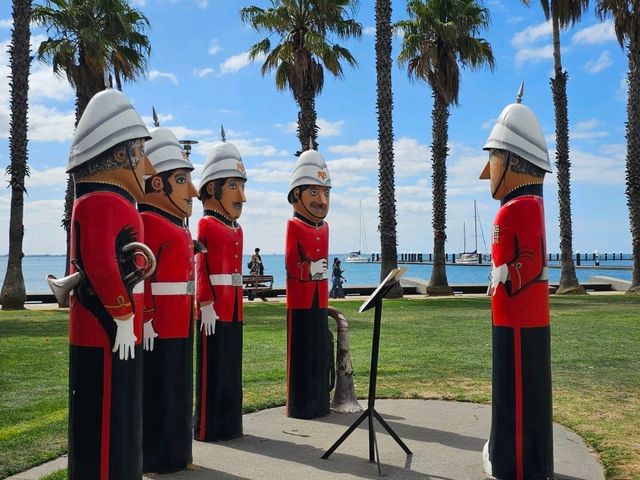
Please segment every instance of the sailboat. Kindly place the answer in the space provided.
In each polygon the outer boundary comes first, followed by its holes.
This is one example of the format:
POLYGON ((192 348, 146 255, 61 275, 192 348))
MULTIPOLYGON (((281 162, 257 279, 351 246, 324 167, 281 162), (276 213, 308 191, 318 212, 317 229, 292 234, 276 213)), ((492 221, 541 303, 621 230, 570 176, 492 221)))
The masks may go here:
POLYGON ((372 261, 370 255, 364 254, 362 252, 364 246, 364 251, 368 250, 367 249, 366 233, 364 223, 362 204, 360 200, 359 213, 359 250, 350 252, 349 254, 345 256, 345 262, 350 263, 368 263, 372 261))
POLYGON ((478 252, 477 237, 478 239, 477 224, 477 209, 476 202, 474 199, 474 233, 475 247, 473 251, 469 252, 467 251, 466 242, 466 225, 467 224, 463 223, 463 236, 464 242, 463 249, 464 251, 456 256, 456 263, 461 264, 482 264, 482 255, 478 252))

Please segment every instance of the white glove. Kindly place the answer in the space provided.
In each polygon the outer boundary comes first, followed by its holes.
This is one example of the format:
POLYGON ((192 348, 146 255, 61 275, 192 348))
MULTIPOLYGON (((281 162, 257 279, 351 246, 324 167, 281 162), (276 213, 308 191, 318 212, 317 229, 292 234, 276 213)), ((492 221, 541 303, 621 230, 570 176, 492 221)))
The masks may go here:
POLYGON ((320 259, 322 260, 315 261, 310 263, 310 270, 311 276, 313 280, 320 280, 328 278, 328 263, 327 259, 320 259))
POLYGON ((143 346, 144 350, 149 351, 153 351, 154 347, 154 339, 159 336, 155 331, 153 327, 152 320, 149 320, 143 324, 143 346))
POLYGON ((506 264, 503 264, 496 267, 496 266, 493 267, 491 273, 491 288, 495 288, 501 283, 505 283, 508 277, 508 268, 506 264))
POLYGON ((215 334, 215 328, 216 320, 219 318, 214 309, 213 303, 200 307, 201 315, 201 322, 200 331, 204 330, 205 335, 211 335, 215 334))
POLYGON ((124 320, 120 320, 114 319, 117 329, 114 345, 112 352, 116 352, 119 351, 119 360, 128 360, 130 355, 133 360, 135 357, 135 343, 137 339, 134 333, 134 315, 132 315, 124 320))

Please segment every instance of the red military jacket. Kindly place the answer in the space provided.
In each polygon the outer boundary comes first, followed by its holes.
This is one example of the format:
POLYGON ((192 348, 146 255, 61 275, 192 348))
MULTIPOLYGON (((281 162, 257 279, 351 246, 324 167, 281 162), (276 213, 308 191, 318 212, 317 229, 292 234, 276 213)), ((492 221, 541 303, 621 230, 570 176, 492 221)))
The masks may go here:
MULTIPOLYGON (((143 238, 143 224, 132 197, 125 191, 117 187, 98 184, 78 183, 76 187, 77 198, 74 202, 71 223, 71 260, 79 260, 83 270, 103 306, 112 317, 134 315, 134 333, 137 339, 136 343, 142 343, 142 318, 144 298, 143 289, 143 282, 137 283, 131 297, 125 286, 117 260, 117 250, 131 241, 141 242, 143 238)), ((73 293, 70 297, 70 344, 80 346, 111 348, 110 340, 96 316, 81 303, 73 293)), ((70 267, 71 274, 78 271, 73 262, 70 267)))
POLYGON ((312 305, 313 299, 317 286, 319 295, 319 308, 328 308, 328 278, 320 280, 312 280, 310 270, 310 262, 324 259, 328 260, 328 246, 329 228, 326 222, 315 223, 295 213, 295 216, 287 222, 285 253, 285 261, 287 277, 286 282, 286 289, 287 309, 309 309, 312 305))
POLYGON ((157 265, 154 274, 145 280, 145 295, 144 322, 153 319, 153 327, 160 338, 187 338, 192 317, 192 307, 195 290, 195 269, 192 237, 189 229, 184 226, 181 219, 148 205, 143 204, 139 206, 144 225, 145 242, 154 253, 157 265))
POLYGON ((238 315, 238 321, 243 321, 242 299, 243 295, 242 272, 243 232, 240 225, 217 212, 212 210, 205 210, 205 214, 198 223, 198 239, 207 249, 207 253, 198 255, 196 261, 196 297, 199 305, 205 302, 213 301, 215 311, 219 317, 217 321, 229 322, 233 320, 234 305, 238 315))
POLYGON ((494 221, 492 236, 492 261, 494 268, 506 263, 509 273, 508 280, 505 284, 501 283, 492 289, 493 326, 524 327, 540 327, 549 325, 549 299, 543 198, 535 195, 522 195, 504 203, 498 212, 494 221))

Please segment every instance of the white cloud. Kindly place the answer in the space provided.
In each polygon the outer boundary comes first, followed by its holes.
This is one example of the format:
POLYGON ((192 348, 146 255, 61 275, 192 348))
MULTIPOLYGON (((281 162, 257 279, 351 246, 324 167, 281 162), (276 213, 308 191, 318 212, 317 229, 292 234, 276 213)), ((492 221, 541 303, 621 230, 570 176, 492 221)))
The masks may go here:
POLYGON ((612 19, 607 21, 590 26, 578 31, 572 36, 571 41, 572 44, 580 44, 591 45, 603 43, 610 41, 617 41, 612 19))
POLYGON ((30 140, 46 142, 62 142, 69 141, 73 136, 75 121, 75 111, 61 112, 54 108, 36 104, 30 106, 28 111, 29 131, 28 136, 30 140))
POLYGON ((7 18, 9 19, 0 19, 0 28, 7 28, 7 29, 11 28, 13 24, 13 19, 11 18, 7 18))
POLYGON ((30 190, 34 188, 45 187, 58 187, 66 185, 67 175, 65 172, 66 168, 64 167, 57 167, 44 170, 38 170, 31 168, 29 177, 27 177, 26 184, 27 189, 30 190))
POLYGON ((205 77, 213 75, 215 73, 214 69, 210 67, 205 67, 207 68, 197 69, 193 69, 193 75, 198 78, 205 78, 205 77))
POLYGON ((173 84, 178 85, 178 81, 176 75, 172 73, 161 72, 156 70, 151 70, 148 74, 148 79, 152 81, 159 78, 165 78, 172 82, 173 84))
POLYGON ((552 26, 550 21, 546 21, 546 22, 536 25, 528 27, 522 31, 519 32, 514 35, 511 41, 512 45, 517 48, 527 48, 531 46, 531 44, 542 38, 550 37, 552 33, 552 26))
MULTIPOLYGON (((244 52, 239 54, 232 56, 223 61, 220 67, 220 75, 226 75, 224 74, 234 73, 251 64, 253 62, 249 60, 249 52, 244 52)), ((255 59, 256 62, 263 60, 265 56, 260 56, 255 59)))
POLYGON ((577 183, 586 183, 597 185, 623 186, 625 183, 625 168, 624 149, 620 148, 617 155, 610 155, 614 151, 610 149, 604 153, 596 153, 586 152, 576 149, 572 149, 571 154, 571 181, 577 183))
POLYGON ((549 59, 553 57, 553 46, 550 44, 541 47, 533 48, 523 48, 519 50, 516 54, 515 60, 516 66, 520 67, 525 63, 529 61, 537 63, 543 60, 549 59))
POLYGON ((603 51, 597 59, 588 61, 585 65, 586 70, 591 73, 598 73, 612 65, 613 63, 611 56, 608 51, 603 51))
POLYGON ((606 131, 595 129, 600 126, 601 122, 594 118, 586 121, 577 122, 575 126, 570 133, 570 140, 581 140, 592 141, 606 137, 610 134, 606 131))
POLYGON ((363 35, 374 36, 375 36, 376 32, 376 27, 374 26, 371 26, 363 28, 363 32, 362 30, 363 35))
POLYGON ((335 122, 331 122, 320 117, 317 121, 317 125, 319 129, 318 134, 319 137, 329 137, 338 136, 342 134, 344 124, 344 120, 340 120, 335 122))
POLYGON ((220 51, 221 51, 221 47, 217 38, 216 38, 211 41, 208 51, 209 55, 214 55, 220 51))

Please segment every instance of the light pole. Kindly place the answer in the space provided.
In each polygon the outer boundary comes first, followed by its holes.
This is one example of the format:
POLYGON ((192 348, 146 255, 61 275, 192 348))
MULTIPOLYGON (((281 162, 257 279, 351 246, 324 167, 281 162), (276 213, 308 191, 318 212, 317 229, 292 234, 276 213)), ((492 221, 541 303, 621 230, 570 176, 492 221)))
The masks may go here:
POLYGON ((187 157, 188 159, 191 153, 192 145, 199 143, 198 141, 194 140, 190 140, 184 139, 186 140, 179 140, 179 142, 183 147, 183 149, 187 157))

